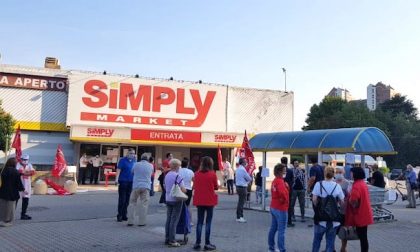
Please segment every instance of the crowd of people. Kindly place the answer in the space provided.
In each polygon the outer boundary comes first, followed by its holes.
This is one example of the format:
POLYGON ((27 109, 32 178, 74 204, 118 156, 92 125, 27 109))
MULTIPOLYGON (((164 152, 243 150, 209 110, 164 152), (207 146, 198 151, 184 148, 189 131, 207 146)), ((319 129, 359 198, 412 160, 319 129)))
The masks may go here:
POLYGON ((347 239, 356 239, 348 235, 353 231, 352 236, 356 235, 360 241, 361 251, 368 251, 369 247, 367 232, 368 226, 373 224, 373 214, 371 209, 368 189, 365 179, 365 171, 361 168, 350 168, 350 177, 353 181, 352 183, 344 177, 345 169, 340 167, 336 168, 329 166, 324 167, 318 164, 316 159, 311 159, 312 165, 309 171, 308 182, 306 187, 304 169, 299 168, 299 164, 297 160, 293 160, 293 168, 287 168, 287 161, 284 157, 281 164, 276 165, 274 169, 275 180, 272 182, 271 191, 271 198, 270 210, 272 218, 272 222, 268 236, 268 241, 269 251, 286 251, 285 238, 286 227, 293 227, 293 212, 296 199, 299 199, 301 211, 301 221, 305 221, 304 216, 304 202, 299 198, 300 194, 305 195, 305 188, 310 196, 314 212, 314 233, 312 247, 313 252, 320 251, 321 242, 325 234, 326 244, 325 252, 331 252, 335 251, 335 244, 336 234, 340 233, 340 229, 344 229, 341 239, 341 247, 340 251, 346 251, 347 243, 347 239), (275 245, 275 235, 277 232, 277 249, 275 245))
MULTIPOLYGON (((341 252, 347 251, 347 240, 359 239, 361 251, 368 251, 369 247, 367 231, 369 225, 373 224, 373 215, 370 202, 365 170, 359 167, 332 167, 318 164, 316 158, 311 159, 312 164, 307 175, 305 170, 296 159, 289 164, 287 158, 283 157, 280 163, 274 166, 274 179, 271 185, 271 201, 270 205, 271 223, 268 233, 268 251, 286 251, 285 236, 287 228, 293 228, 297 220, 294 209, 297 201, 300 209, 300 222, 306 222, 305 211, 305 199, 308 194, 314 211, 312 251, 320 251, 321 242, 324 236, 326 241, 325 252, 335 251, 335 241, 338 233, 341 241, 341 252)), ((207 156, 201 158, 199 168, 194 172, 190 166, 189 158, 177 159, 168 153, 160 168, 161 173, 158 179, 162 193, 159 202, 166 204, 167 214, 165 225, 165 245, 172 247, 179 247, 187 243, 187 236, 193 224, 191 204, 197 208, 196 225, 196 239, 192 249, 211 251, 216 250, 216 246, 210 240, 214 209, 218 202, 218 193, 219 185, 212 158, 207 156), (176 240, 176 234, 184 233, 184 241, 176 240), (204 244, 202 247, 202 229, 205 224, 204 244)), ((117 222, 127 221, 128 226, 147 226, 147 215, 150 199, 154 194, 153 183, 157 167, 149 153, 143 153, 137 162, 137 155, 134 149, 129 149, 126 156, 120 159, 117 165, 116 180, 118 187, 118 207, 117 222)), ((21 220, 31 219, 27 212, 31 190, 31 177, 36 172, 29 162, 29 155, 23 154, 19 162, 14 158, 9 158, 1 172, 0 201, 0 226, 10 226, 14 218, 17 201, 22 198, 21 220)), ((235 170, 226 158, 223 163, 223 179, 229 195, 237 194, 236 221, 240 223, 246 223, 244 216, 244 205, 249 199, 250 184, 255 180, 256 190, 256 202, 261 203, 263 197, 269 196, 263 190, 261 165, 254 178, 247 172, 247 158, 239 158, 235 170)), ((408 165, 405 175, 407 183, 409 207, 416 207, 414 192, 417 188, 417 178, 412 166, 408 165)), ((368 180, 371 185, 384 188, 386 183, 383 175, 376 165, 372 165, 372 175, 368 180)), ((85 179, 85 168, 89 162, 94 167, 100 165, 98 157, 88 160, 85 153, 80 160, 80 169, 82 184, 85 179)))

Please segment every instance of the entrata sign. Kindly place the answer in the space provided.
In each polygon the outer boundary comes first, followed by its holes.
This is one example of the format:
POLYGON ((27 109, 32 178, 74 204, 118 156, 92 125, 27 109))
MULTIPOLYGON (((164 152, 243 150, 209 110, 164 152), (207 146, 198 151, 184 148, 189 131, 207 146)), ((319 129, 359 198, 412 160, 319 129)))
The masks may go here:
POLYGON ((23 75, 19 74, 5 73, 0 73, 0 86, 19 88, 43 90, 60 91, 67 92, 67 79, 65 78, 50 77, 42 76, 23 75))
POLYGON ((201 133, 197 132, 191 132, 171 131, 151 130, 131 129, 131 139, 134 140, 156 141, 159 142, 184 142, 201 143, 201 133))
POLYGON ((115 126, 140 126, 148 128, 173 129, 188 129, 197 131, 210 130, 225 130, 226 96, 227 87, 223 86, 159 80, 153 80, 134 78, 122 78, 118 76, 87 76, 75 73, 69 76, 70 80, 68 119, 67 124, 91 124, 115 126))

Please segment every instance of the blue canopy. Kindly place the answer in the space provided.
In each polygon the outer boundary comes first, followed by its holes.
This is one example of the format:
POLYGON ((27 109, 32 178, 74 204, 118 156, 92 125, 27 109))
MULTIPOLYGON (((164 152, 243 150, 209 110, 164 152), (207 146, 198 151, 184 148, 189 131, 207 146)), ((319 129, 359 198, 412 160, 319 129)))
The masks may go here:
POLYGON ((262 151, 266 152, 273 151, 282 151, 287 153, 300 154, 306 154, 322 152, 327 153, 347 153, 370 154, 383 155, 392 154, 396 154, 392 145, 389 139, 384 132, 377 128, 371 127, 367 128, 347 128, 335 129, 313 130, 294 132, 286 132, 264 133, 258 134, 249 140, 253 151, 262 151))

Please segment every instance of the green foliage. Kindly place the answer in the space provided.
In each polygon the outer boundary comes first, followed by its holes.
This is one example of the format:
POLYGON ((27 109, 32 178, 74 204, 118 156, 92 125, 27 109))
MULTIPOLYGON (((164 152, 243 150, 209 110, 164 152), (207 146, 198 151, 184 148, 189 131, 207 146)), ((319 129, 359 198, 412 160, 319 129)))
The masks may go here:
POLYGON ((301 155, 291 155, 290 162, 291 164, 293 160, 298 160, 300 164, 301 163, 304 163, 305 161, 304 157, 301 155))
POLYGON ((417 118, 417 108, 414 107, 413 103, 404 96, 397 96, 378 106, 377 111, 369 111, 365 103, 347 102, 339 98, 326 97, 320 104, 316 104, 312 106, 306 120, 307 126, 303 127, 302 130, 319 129, 328 129, 354 127, 376 127, 384 131, 388 136, 398 154, 398 155, 383 157, 387 162, 388 166, 400 168, 405 167, 408 163, 420 165, 420 157, 419 153, 420 147, 420 122, 417 118))
POLYGON ((9 149, 10 149, 10 146, 11 136, 14 131, 13 127, 15 123, 14 118, 1 107, 2 103, 0 99, 0 150, 4 152, 9 149))
POLYGON ((400 115, 404 115, 407 119, 416 119, 417 117, 417 109, 412 102, 412 101, 407 99, 406 96, 402 96, 398 94, 399 95, 397 95, 391 99, 379 105, 380 109, 380 110, 385 111, 390 113, 394 116, 400 115))
POLYGON ((388 130, 385 124, 377 119, 367 108, 366 105, 345 101, 339 98, 333 97, 327 97, 318 105, 313 105, 306 120, 307 125, 302 128, 303 130, 320 129, 332 129, 336 128, 359 127, 377 127, 387 132, 388 130))
POLYGON ((380 167, 379 170, 383 175, 387 175, 390 171, 391 170, 387 167, 380 167))

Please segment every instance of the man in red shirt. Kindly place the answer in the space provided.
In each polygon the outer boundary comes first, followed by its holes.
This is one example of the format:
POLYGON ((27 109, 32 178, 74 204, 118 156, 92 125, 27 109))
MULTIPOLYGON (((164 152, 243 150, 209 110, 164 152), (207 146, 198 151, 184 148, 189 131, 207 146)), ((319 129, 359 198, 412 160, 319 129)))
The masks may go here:
POLYGON ((163 161, 162 166, 165 172, 167 172, 169 169, 170 168, 169 165, 170 160, 174 157, 173 156, 171 153, 167 153, 166 155, 166 159, 163 161))

